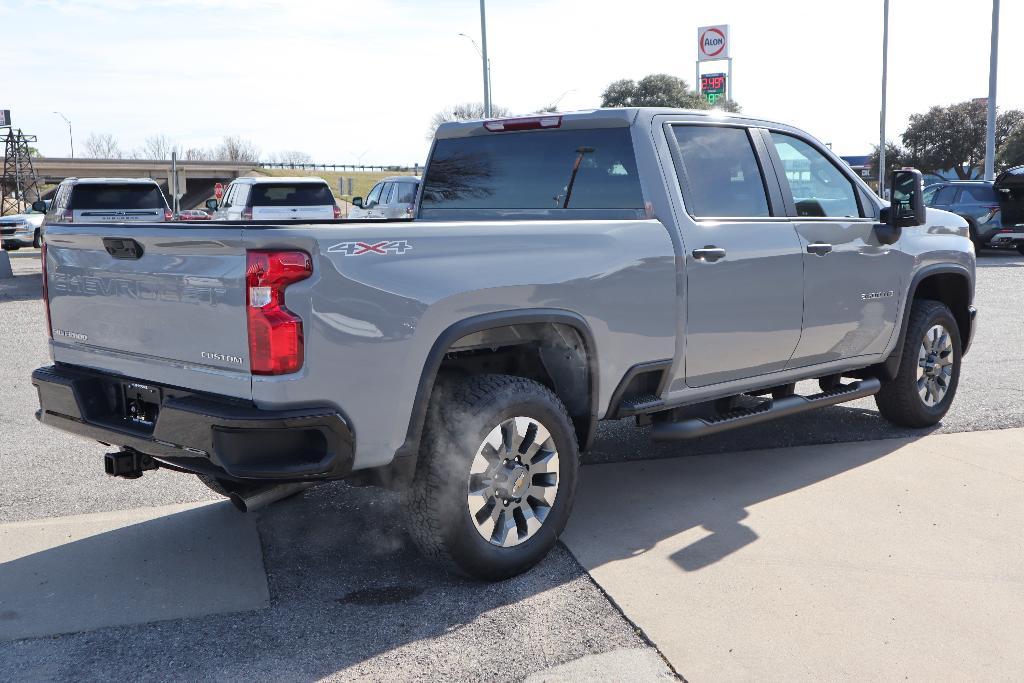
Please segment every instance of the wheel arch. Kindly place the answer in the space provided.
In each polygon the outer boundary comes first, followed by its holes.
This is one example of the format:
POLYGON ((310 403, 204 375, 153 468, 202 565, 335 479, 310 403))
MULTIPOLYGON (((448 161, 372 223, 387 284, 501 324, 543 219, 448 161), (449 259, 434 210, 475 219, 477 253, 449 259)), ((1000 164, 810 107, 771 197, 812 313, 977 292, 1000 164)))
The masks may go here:
POLYGON ((577 334, 583 347, 575 358, 570 351, 567 358, 559 359, 556 353, 541 358, 549 377, 547 383, 566 406, 574 423, 582 453, 592 442, 598 420, 598 375, 596 343, 590 326, 581 315, 562 309, 539 308, 491 312, 462 320, 451 325, 435 340, 425 362, 418 385, 404 443, 396 453, 396 460, 400 459, 406 463, 400 470, 413 473, 431 395, 450 353, 460 351, 459 344, 462 340, 484 333, 500 334, 501 330, 513 330, 520 342, 541 341, 536 337, 523 336, 524 331, 551 330, 563 325, 577 334), (582 397, 567 395, 568 388, 581 362, 585 375, 586 396, 582 397), (558 375, 565 373, 566 380, 559 380, 558 375))
POLYGON ((973 320, 971 273, 964 267, 951 264, 939 264, 927 267, 916 273, 908 290, 907 298, 902 315, 897 342, 891 354, 882 365, 883 375, 889 380, 898 373, 913 301, 920 299, 927 299, 939 301, 948 307, 956 320, 962 346, 962 354, 966 354, 972 340, 973 320))

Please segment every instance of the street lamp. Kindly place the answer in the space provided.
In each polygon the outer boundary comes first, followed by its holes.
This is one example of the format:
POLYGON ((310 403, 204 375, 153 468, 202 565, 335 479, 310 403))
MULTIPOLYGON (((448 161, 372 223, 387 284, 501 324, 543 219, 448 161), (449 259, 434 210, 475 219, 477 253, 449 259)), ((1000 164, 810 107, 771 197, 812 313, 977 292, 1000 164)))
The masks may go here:
POLYGON ((993 0, 990 54, 989 91, 988 100, 985 165, 984 170, 984 180, 989 181, 994 180, 995 160, 996 97, 997 81, 998 34, 999 28, 999 0, 993 0))
POLYGON ((889 24, 889 0, 884 0, 883 39, 881 98, 880 123, 879 162, 878 177, 878 195, 884 199, 885 172, 886 162, 886 105, 887 83, 888 46, 889 24))
POLYGON ((480 48, 475 39, 468 35, 460 32, 457 35, 465 38, 470 41, 474 48, 485 64, 484 73, 484 116, 489 118, 492 114, 492 109, 490 99, 490 77, 491 67, 489 58, 484 58, 484 53, 480 48))
POLYGON ((51 113, 59 115, 66 123, 68 127, 69 131, 69 137, 71 156, 72 160, 74 157, 73 139, 72 130, 72 125, 69 119, 65 115, 60 112, 55 111, 51 113))

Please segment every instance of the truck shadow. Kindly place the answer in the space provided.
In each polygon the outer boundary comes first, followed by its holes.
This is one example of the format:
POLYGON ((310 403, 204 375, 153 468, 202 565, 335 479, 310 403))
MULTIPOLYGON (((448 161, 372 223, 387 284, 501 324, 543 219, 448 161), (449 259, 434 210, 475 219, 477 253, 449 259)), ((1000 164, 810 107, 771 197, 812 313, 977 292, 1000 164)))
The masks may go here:
MULTIPOLYGON (((88 676, 110 678, 133 675, 143 660, 149 672, 181 671, 182 656, 188 660, 188 678, 261 676, 312 681, 342 671, 355 675, 365 666, 393 665, 406 672, 408 657, 424 655, 413 644, 430 641, 431 670, 466 671, 466 653, 480 650, 481 628, 508 650, 523 653, 518 662, 546 661, 542 633, 558 628, 579 629, 579 619, 618 619, 564 546, 559 545, 534 571, 495 585, 457 577, 420 558, 407 540, 398 494, 337 483, 322 486, 259 512, 258 526, 270 599, 268 607, 228 614, 213 614, 142 626, 113 626, 55 639, 42 638, 0 645, 0 658, 31 678, 72 678, 81 676, 81 658, 88 652, 88 676)), ((576 555, 590 568, 640 554, 664 540, 699 527, 707 532, 672 557, 683 572, 704 568, 759 539, 743 522, 750 506, 817 483, 887 455, 904 441, 874 441, 852 452, 820 456, 812 449, 787 449, 626 463, 651 448, 643 432, 632 430, 632 440, 617 447, 619 463, 584 468, 577 506, 566 537, 576 555), (597 522, 600 535, 580 551, 576 539, 587 532, 578 522, 597 522), (615 477, 600 476, 615 469, 615 477)), ((0 586, 15 576, 37 575, 38 582, 25 584, 24 590, 43 592, 63 574, 79 572, 83 556, 102 569, 105 557, 110 581, 144 581, 148 568, 163 562, 159 549, 179 547, 167 541, 169 531, 187 523, 199 535, 205 531, 193 512, 184 512, 93 536, 0 565, 0 586), (130 565, 124 562, 124 547, 138 550, 130 565)), ((203 570, 163 576, 178 591, 190 595, 229 571, 222 562, 212 562, 203 570)), ((512 678, 521 678, 531 671, 505 671, 512 678)), ((690 450, 674 446, 676 456, 690 450)))

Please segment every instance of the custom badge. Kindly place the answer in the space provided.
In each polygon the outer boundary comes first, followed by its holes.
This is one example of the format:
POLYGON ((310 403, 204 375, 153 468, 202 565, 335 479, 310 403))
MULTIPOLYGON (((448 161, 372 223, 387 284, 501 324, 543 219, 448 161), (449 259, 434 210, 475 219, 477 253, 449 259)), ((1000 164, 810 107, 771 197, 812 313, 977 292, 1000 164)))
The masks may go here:
POLYGON ((413 248, 405 239, 396 241, 360 242, 356 241, 344 242, 329 247, 328 253, 341 253, 347 256, 359 256, 369 254, 386 255, 391 254, 402 255, 413 248))

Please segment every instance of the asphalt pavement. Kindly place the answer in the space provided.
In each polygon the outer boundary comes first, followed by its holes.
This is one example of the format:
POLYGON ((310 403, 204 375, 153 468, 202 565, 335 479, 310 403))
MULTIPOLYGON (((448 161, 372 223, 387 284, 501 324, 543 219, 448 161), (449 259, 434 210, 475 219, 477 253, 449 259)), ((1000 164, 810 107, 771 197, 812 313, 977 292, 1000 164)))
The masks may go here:
MULTIPOLYGON (((533 572, 502 584, 485 584, 451 577, 420 561, 405 540, 395 494, 332 483, 268 508, 256 518, 270 596, 267 606, 246 611, 99 629, 60 636, 0 642, 0 679, 134 678, 363 679, 369 680, 458 679, 518 680, 528 676, 563 680, 593 670, 613 671, 633 660, 652 666, 647 677, 667 674, 651 645, 561 545, 533 572)), ((38 251, 24 250, 10 254, 16 278, 0 281, 0 468, 0 524, 120 511, 216 500, 216 496, 191 477, 159 470, 136 481, 111 480, 102 472, 102 447, 40 426, 33 418, 37 398, 28 378, 32 369, 47 363, 38 251)), ((1014 253, 991 253, 980 258, 976 303, 980 312, 977 340, 964 365, 958 397, 947 419, 933 431, 941 433, 1024 427, 1024 327, 1019 296, 1024 284, 1024 258, 1014 253)), ((870 399, 684 444, 654 444, 628 420, 602 424, 586 463, 604 463, 896 437, 910 434, 882 421, 870 399)))

